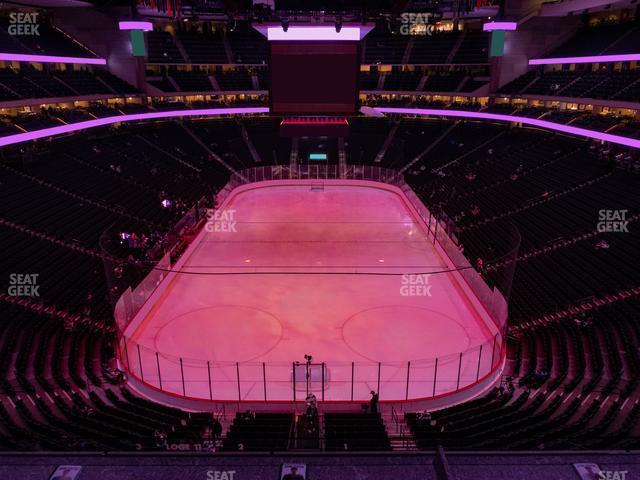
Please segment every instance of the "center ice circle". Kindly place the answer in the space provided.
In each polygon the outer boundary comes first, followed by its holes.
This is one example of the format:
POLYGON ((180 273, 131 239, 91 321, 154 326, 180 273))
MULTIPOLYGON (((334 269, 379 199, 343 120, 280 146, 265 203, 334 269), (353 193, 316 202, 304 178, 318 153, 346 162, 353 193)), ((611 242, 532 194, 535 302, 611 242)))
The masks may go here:
POLYGON ((359 312, 349 318, 342 327, 342 334, 345 344, 355 353, 371 361, 378 362, 411 361, 441 357, 465 351, 469 346, 469 338, 463 327, 454 319, 440 312, 421 307, 392 305, 371 308, 359 312))
POLYGON ((191 359, 227 362, 242 362, 251 361, 264 355, 277 346, 282 336, 283 330, 279 320, 273 315, 263 310, 237 305, 221 305, 194 310, 174 318, 161 327, 155 337, 155 347, 158 352, 181 352, 185 345, 189 345, 188 355, 191 359))

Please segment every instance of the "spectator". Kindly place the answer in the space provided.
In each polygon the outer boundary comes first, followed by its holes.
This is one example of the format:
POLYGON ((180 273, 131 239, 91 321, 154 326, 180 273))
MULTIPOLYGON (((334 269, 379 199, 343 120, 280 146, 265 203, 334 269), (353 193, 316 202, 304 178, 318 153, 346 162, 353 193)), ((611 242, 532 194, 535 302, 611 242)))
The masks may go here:
POLYGON ((377 415, 378 413, 379 394, 372 390, 370 393, 371 394, 370 407, 370 413, 373 415, 377 415))

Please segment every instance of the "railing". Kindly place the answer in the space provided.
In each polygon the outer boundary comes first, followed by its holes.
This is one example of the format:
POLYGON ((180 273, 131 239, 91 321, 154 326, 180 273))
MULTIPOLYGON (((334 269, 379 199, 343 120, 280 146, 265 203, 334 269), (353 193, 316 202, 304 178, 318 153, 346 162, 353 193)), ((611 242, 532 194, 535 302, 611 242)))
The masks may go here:
POLYGON ((233 174, 228 182, 218 194, 217 198, 218 204, 222 203, 229 193, 237 187, 249 183, 277 180, 323 180, 336 179, 377 181, 397 186, 405 185, 403 177, 398 171, 375 166, 349 166, 341 176, 339 165, 327 164, 320 165, 303 165, 289 166, 281 165, 249 168, 233 174))
POLYGON ((398 429, 398 416, 394 406, 392 404, 391 409, 391 419, 393 423, 394 423, 396 427, 396 432, 398 429))
MULTIPOLYGON (((152 388, 177 396, 220 401, 303 401, 309 392, 314 392, 320 401, 367 401, 371 390, 377 390, 381 399, 398 401, 434 398, 455 393, 470 388, 495 373, 502 361, 505 349, 504 340, 506 333, 508 300, 520 239, 515 227, 501 233, 508 239, 506 253, 499 255, 502 266, 491 273, 493 288, 489 286, 484 272, 478 272, 461 252, 454 240, 453 225, 444 215, 436 215, 427 209, 404 181, 403 176, 393 170, 372 166, 349 166, 342 178, 382 182, 399 187, 428 229, 428 238, 445 251, 457 271, 491 317, 497 328, 491 339, 454 354, 410 362, 330 362, 307 366, 289 362, 221 362, 168 355, 138 343, 124 334, 127 327, 173 265, 170 253, 165 254, 150 273, 133 289, 124 290, 117 302, 114 313, 120 331, 119 350, 121 362, 130 375, 152 388)), ((235 187, 254 182, 296 179, 320 180, 339 178, 338 165, 300 165, 293 168, 282 166, 258 167, 237 172, 217 195, 217 205, 222 204, 235 187)))
POLYGON ((378 391, 381 400, 401 401, 434 398, 465 390, 492 374, 501 362, 502 338, 497 332, 492 340, 481 343, 462 352, 420 361, 400 362, 327 362, 312 366, 308 383, 303 365, 286 362, 218 362, 168 355, 142 345, 127 337, 122 336, 119 343, 122 363, 128 372, 140 381, 160 391, 180 396, 208 400, 231 401, 304 401, 308 393, 313 392, 320 401, 369 401, 371 389, 378 391))

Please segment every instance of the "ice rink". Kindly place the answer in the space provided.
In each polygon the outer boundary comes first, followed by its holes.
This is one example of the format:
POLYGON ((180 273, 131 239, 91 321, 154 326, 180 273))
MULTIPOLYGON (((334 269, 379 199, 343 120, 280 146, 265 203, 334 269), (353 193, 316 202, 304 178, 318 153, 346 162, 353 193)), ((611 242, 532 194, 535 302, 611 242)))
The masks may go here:
POLYGON ((130 372, 154 387, 193 398, 223 400, 288 400, 304 398, 308 389, 328 400, 361 400, 369 398, 369 390, 379 390, 381 400, 400 400, 441 395, 463 388, 489 372, 499 352, 493 351, 496 328, 463 286, 440 249, 435 247, 401 193, 373 186, 328 184, 311 188, 308 182, 303 185, 270 185, 251 188, 231 195, 195 240, 177 267, 179 273, 168 276, 149 308, 128 327, 127 354, 130 372), (309 385, 302 368, 293 379, 293 362, 304 362, 305 353, 313 356, 309 385))

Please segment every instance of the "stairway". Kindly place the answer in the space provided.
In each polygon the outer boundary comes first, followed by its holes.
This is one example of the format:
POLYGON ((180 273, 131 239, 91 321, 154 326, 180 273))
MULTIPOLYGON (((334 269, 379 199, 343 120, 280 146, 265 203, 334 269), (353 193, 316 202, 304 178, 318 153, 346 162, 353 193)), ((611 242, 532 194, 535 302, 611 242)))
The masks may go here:
POLYGON ((535 83, 542 77, 539 76, 535 76, 531 81, 517 92, 517 94, 522 94, 525 92, 535 83))
POLYGON ((636 26, 627 31, 619 37, 613 42, 605 48, 605 49, 598 53, 598 55, 605 55, 609 53, 611 49, 617 45, 623 40, 633 33, 638 27, 636 26))
POLYGON ((420 80, 416 88, 416 91, 423 91, 426 84, 428 80, 429 76, 428 74, 426 75, 424 75, 420 80))
POLYGON ((620 90, 610 97, 610 98, 615 99, 617 96, 618 98, 620 94, 626 91, 637 84, 640 84, 640 78, 637 79, 620 90))
POLYGON ((558 95, 580 80, 582 79, 582 75, 579 75, 567 84, 558 90, 553 94, 558 95))
POLYGON ((170 32, 174 43, 180 54, 186 64, 190 64, 191 60, 182 42, 179 38, 177 34, 174 32, 170 32))
POLYGON ((103 85, 108 89, 114 94, 118 94, 118 92, 108 83, 102 78, 101 77, 96 75, 96 80, 103 85))
POLYGON ((338 149, 339 165, 339 178, 346 178, 347 167, 346 154, 345 149, 344 138, 339 136, 338 140, 338 144, 339 150, 338 149))
POLYGON ((256 74, 252 74, 251 76, 252 86, 254 90, 261 90, 258 77, 256 74))
POLYGON ((397 434, 388 434, 390 442, 391 448, 394 451, 406 452, 409 451, 417 451, 418 449, 416 445, 413 437, 411 434, 403 433, 397 434))
POLYGON ((217 162, 223 166, 230 172, 239 176, 244 181, 248 181, 247 179, 230 165, 227 163, 207 146, 198 135, 194 132, 187 126, 183 123, 178 123, 188 135, 193 138, 195 142, 199 145, 209 154, 209 158, 217 162))
POLYGON ((292 145, 290 155, 290 161, 289 166, 292 172, 297 171, 298 149, 299 140, 297 137, 292 139, 292 145))
POLYGON ((182 90, 181 88, 175 80, 169 75, 166 76, 166 77, 170 84, 172 85, 176 92, 181 92, 182 90))
POLYGON ((424 157, 437 145, 453 131, 459 122, 457 121, 452 124, 424 150, 403 167, 399 171, 400 174, 404 174, 410 168, 424 157))
POLYGON ((458 163, 465 158, 475 152, 486 147, 499 138, 506 134, 508 132, 502 131, 497 134, 481 144, 463 154, 444 164, 435 169, 435 172, 441 171, 443 169, 453 164, 458 163))
POLYGON ((219 92, 222 90, 217 82, 217 80, 214 75, 208 75, 207 77, 212 86, 214 92, 219 92))
POLYGON ((399 127, 402 119, 396 119, 394 125, 390 130, 382 146, 376 156, 374 160, 375 163, 380 163, 384 157, 387 151, 389 146, 392 142, 399 127))
POLYGON ((250 138, 247 130, 245 126, 242 122, 238 122, 241 129, 241 135, 251 155, 251 156, 255 163, 261 163, 262 160, 254 145, 250 138))
POLYGON ((466 75, 456 87, 454 91, 456 92, 460 92, 465 85, 471 78, 469 75, 466 75))
POLYGON ((226 439, 228 433, 232 425, 235 418, 234 415, 227 415, 223 407, 222 411, 216 412, 212 412, 219 423, 220 421, 222 434, 216 440, 216 450, 221 449, 226 439))
POLYGON ((461 46, 466 36, 467 32, 467 30, 466 29, 461 32, 456 40, 456 41, 448 55, 445 63, 448 64, 452 64, 453 60, 461 46))
POLYGON ((2 83, 0 83, 0 89, 4 88, 6 90, 10 92, 18 98, 22 98, 22 96, 15 91, 10 88, 6 85, 2 83))
POLYGON ((227 32, 224 28, 222 31, 222 40, 225 52, 227 58, 227 62, 230 64, 234 64, 235 62, 234 57, 229 40, 227 36, 227 32))
POLYGON ((414 451, 418 450, 414 438, 408 425, 406 424, 404 416, 400 413, 391 412, 393 413, 382 414, 382 418, 385 426, 392 450, 401 452, 414 451))
POLYGON ((412 49, 415 42, 415 37, 413 36, 412 35, 407 43, 404 53, 403 52, 402 64, 409 64, 412 49))

